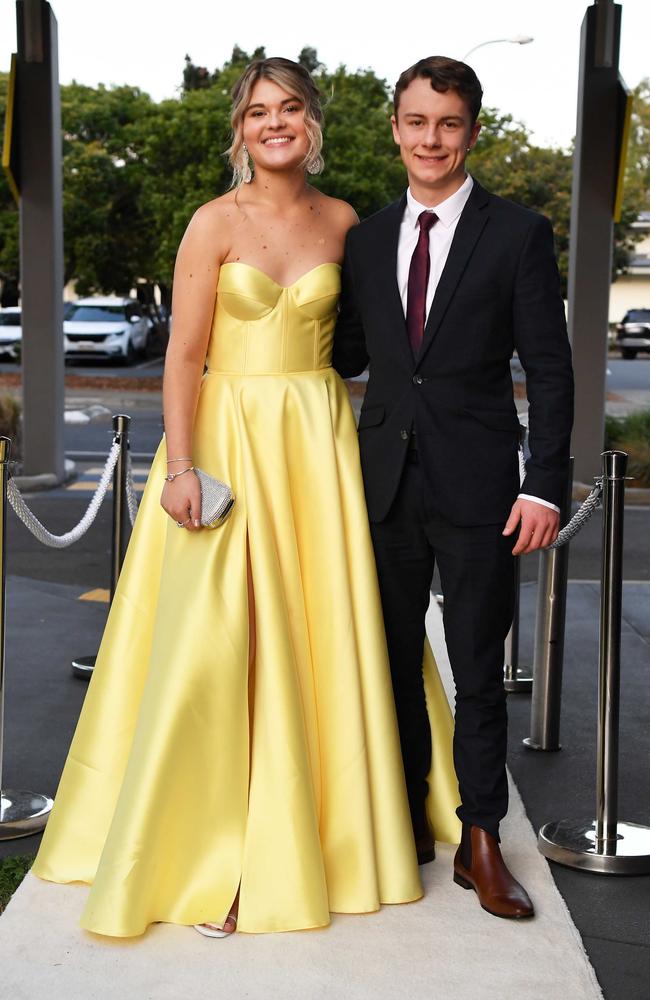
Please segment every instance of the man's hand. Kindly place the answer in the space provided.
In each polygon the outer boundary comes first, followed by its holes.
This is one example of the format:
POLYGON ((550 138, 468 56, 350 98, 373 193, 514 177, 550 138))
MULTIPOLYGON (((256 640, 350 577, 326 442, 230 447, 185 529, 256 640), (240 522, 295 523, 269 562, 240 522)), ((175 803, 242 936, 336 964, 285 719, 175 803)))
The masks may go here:
POLYGON ((536 502, 524 499, 516 499, 503 532, 504 537, 513 534, 520 524, 519 536, 513 551, 513 555, 525 554, 546 547, 554 542, 558 534, 559 528, 559 514, 550 508, 536 502))

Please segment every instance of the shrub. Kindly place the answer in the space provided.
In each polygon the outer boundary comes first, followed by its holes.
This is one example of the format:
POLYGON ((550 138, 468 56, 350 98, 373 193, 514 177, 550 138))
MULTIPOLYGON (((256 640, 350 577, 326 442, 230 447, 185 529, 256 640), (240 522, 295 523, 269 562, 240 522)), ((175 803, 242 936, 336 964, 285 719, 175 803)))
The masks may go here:
POLYGON ((20 884, 31 867, 34 860, 34 855, 20 855, 16 856, 11 856, 0 859, 0 913, 3 911, 11 897, 20 884))
POLYGON ((5 436, 11 439, 11 460, 20 460, 22 453, 22 421, 21 404, 19 400, 7 392, 0 392, 0 436, 5 436))
POLYGON ((620 450, 626 452, 629 457, 627 474, 633 478, 629 486, 650 488, 650 410, 641 410, 622 418, 607 416, 605 423, 605 450, 620 450))

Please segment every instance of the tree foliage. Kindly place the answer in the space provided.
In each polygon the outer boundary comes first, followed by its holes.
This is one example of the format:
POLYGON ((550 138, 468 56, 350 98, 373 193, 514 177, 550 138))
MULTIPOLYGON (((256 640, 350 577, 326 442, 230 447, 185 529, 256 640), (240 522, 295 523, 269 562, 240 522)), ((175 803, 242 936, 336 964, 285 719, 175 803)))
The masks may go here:
MULTIPOLYGON (((0 169, 0 278, 2 282, 2 293, 0 304, 4 306, 17 304, 19 265, 19 217, 18 208, 11 193, 4 171, 0 169)), ((0 136, 4 135, 4 124, 9 75, 5 73, 0 73, 0 136)))
MULTIPOLYGON (((226 191, 231 179, 224 153, 230 142, 230 91, 249 60, 266 56, 263 46, 249 54, 236 45, 224 65, 211 71, 186 59, 178 98, 157 102, 135 87, 88 87, 74 82, 61 88, 64 193, 65 279, 75 279, 78 292, 125 292, 139 280, 170 286, 176 249, 188 220, 199 205, 226 191)), ((350 72, 343 65, 331 72, 319 61, 316 49, 306 46, 297 58, 314 76, 324 97, 326 108, 324 139, 326 172, 312 180, 322 191, 348 200, 363 218, 400 196, 405 184, 405 173, 390 131, 391 97, 389 85, 369 68, 350 72)), ((493 108, 482 111, 483 132, 469 160, 469 169, 489 190, 548 215, 554 223, 561 274, 567 279, 572 161, 570 151, 536 146, 525 126, 493 108)), ((650 80, 636 88, 623 220, 615 229, 615 267, 620 271, 626 267, 635 234, 630 227, 640 209, 650 207, 650 80)), ((18 215, 4 176, 0 176, 0 278, 18 280, 18 215)), ((0 126, 5 107, 7 76, 0 73, 0 126)))

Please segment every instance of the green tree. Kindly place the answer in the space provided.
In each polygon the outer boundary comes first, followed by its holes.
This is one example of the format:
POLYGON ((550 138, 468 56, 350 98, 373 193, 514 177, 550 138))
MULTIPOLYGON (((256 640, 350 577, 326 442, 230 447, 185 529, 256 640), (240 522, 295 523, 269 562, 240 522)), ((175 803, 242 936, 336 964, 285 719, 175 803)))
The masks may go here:
POLYGON ((366 217, 396 198, 404 187, 404 173, 398 151, 393 140, 390 125, 390 102, 387 83, 368 69, 351 74, 341 65, 333 74, 324 72, 316 78, 326 101, 324 136, 325 172, 313 182, 326 193, 349 201, 361 217, 366 217))
POLYGON ((230 142, 230 97, 222 88, 213 87, 185 93, 181 101, 167 100, 155 106, 146 118, 134 123, 129 130, 129 136, 137 155, 137 164, 140 183, 140 201, 143 223, 152 238, 152 244, 140 276, 170 284, 176 248, 191 216, 201 204, 223 193, 230 183, 230 172, 223 154, 230 142))
POLYGON ((304 46, 298 57, 297 61, 308 70, 311 74, 315 74, 324 69, 324 65, 319 61, 317 51, 314 47, 304 46))
MULTIPOLYGON (((18 285, 19 275, 19 216, 18 209, 10 190, 4 171, 0 169, 0 279, 2 283, 2 305, 13 304, 18 285)), ((0 73, 0 136, 4 135, 4 127, 9 75, 5 73, 0 73)))
POLYGON ((614 281, 618 274, 626 272, 633 254, 635 245, 644 233, 632 227, 640 211, 650 209, 650 79, 644 79, 633 91, 633 106, 625 175, 621 219, 615 226, 613 273, 614 281))
MULTIPOLYGON (((178 98, 156 103, 135 87, 88 87, 75 83, 62 87, 65 275, 76 280, 78 292, 125 292, 139 281, 170 285, 176 248, 189 219, 199 205, 225 192, 231 177, 224 153, 230 142, 230 90, 250 59, 265 57, 263 46, 249 54, 236 45, 224 65, 211 71, 194 65, 187 55, 178 98)), ((305 45, 297 59, 312 72, 325 98, 324 151, 326 170, 312 181, 324 192, 349 200, 363 219, 399 196, 405 187, 406 175, 390 131, 391 96, 388 84, 370 69, 351 72, 341 65, 331 73, 320 61, 316 49, 305 45)), ((549 215, 554 225, 561 272, 566 282, 570 215, 571 153, 535 145, 526 126, 490 107, 482 112, 483 132, 469 160, 469 170, 491 191, 549 215)), ((616 226, 615 267, 620 271, 626 267, 636 234, 630 227, 640 209, 650 207, 650 81, 645 80, 636 89, 622 223, 616 226)), ((18 280, 18 214, 4 177, 0 175, 0 278, 18 280)), ((0 73, 0 125, 6 100, 7 76, 0 73)))
POLYGON ((138 277, 149 278, 149 266, 153 250, 153 235, 148 226, 149 218, 142 196, 143 177, 135 127, 150 117, 155 107, 148 95, 131 87, 93 88, 74 83, 61 88, 61 106, 63 137, 63 195, 65 280, 75 279, 78 293, 109 292, 127 293, 138 277))
POLYGON ((492 108, 483 108, 480 117, 483 126, 477 145, 468 158, 468 168, 478 181, 494 193, 548 216, 553 224, 559 268, 565 292, 568 268, 571 180, 572 157, 562 149, 540 147, 531 142, 529 130, 522 124, 492 108))

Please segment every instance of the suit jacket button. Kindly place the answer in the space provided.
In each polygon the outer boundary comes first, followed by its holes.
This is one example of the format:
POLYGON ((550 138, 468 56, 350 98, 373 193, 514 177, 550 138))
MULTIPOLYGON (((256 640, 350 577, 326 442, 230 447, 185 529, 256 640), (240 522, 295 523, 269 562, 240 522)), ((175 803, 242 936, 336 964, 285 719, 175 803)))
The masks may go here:
POLYGON ((409 436, 409 432, 405 429, 401 429, 400 431, 400 435, 403 441, 404 440, 408 440, 409 436))
POLYGON ((414 375, 412 380, 414 384, 419 385, 423 384, 423 380, 422 376, 418 375, 414 375))

